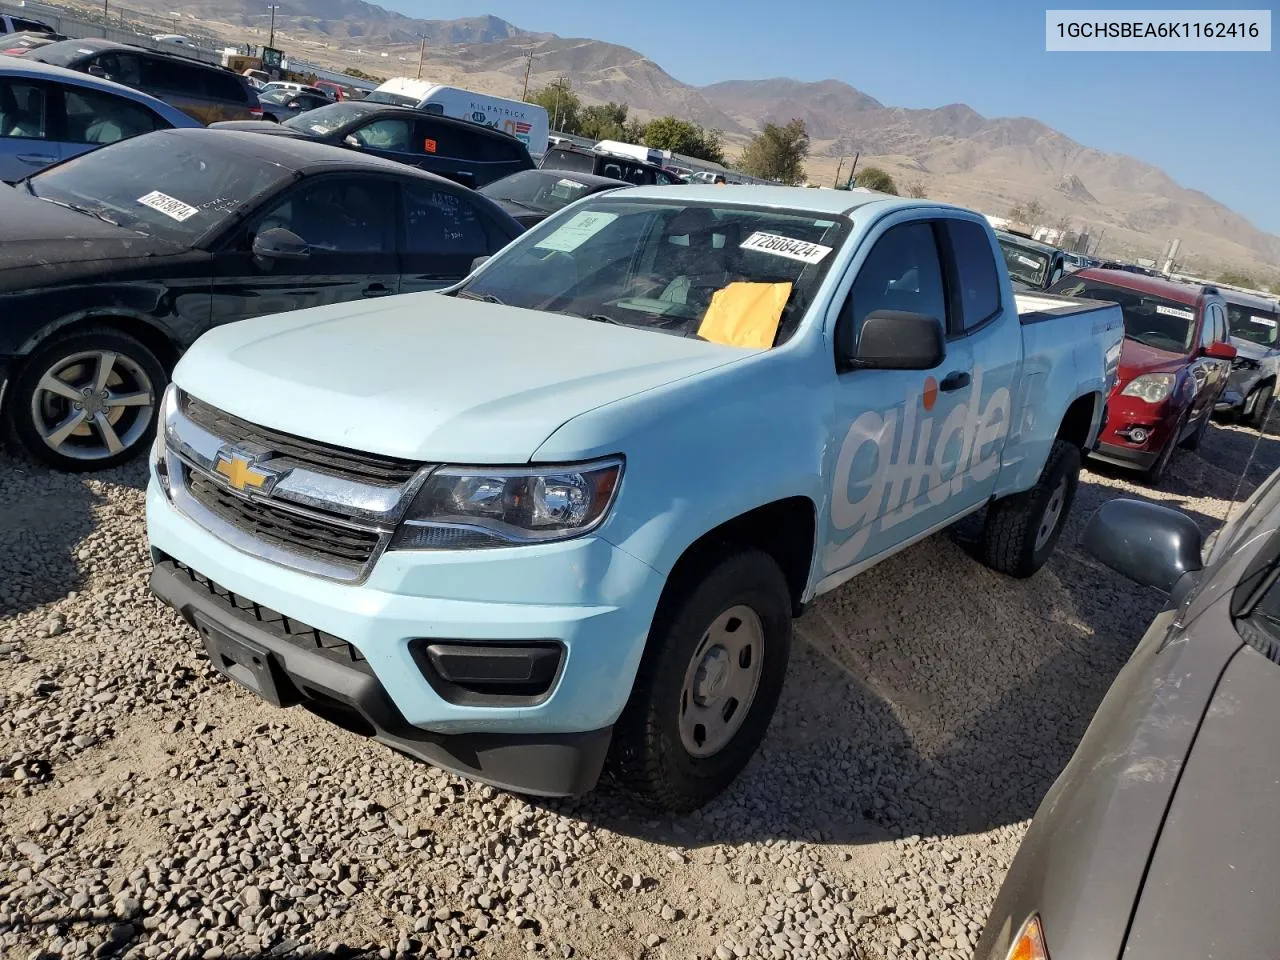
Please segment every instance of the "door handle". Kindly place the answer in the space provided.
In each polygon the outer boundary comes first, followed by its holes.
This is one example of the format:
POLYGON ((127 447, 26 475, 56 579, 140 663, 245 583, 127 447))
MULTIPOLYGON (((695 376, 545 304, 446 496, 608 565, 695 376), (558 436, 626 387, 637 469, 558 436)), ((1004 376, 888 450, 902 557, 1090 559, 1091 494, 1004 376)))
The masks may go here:
POLYGON ((971 381, 971 377, 969 373, 965 371, 953 371, 943 378, 939 386, 939 390, 946 392, 958 390, 968 386, 971 381))
POLYGON ((374 283, 364 288, 363 293, 364 297, 376 297, 390 295, 393 291, 388 287, 380 283, 374 283))
POLYGON ((36 154, 19 154, 15 158, 21 162, 34 165, 37 164, 47 164, 55 162, 58 158, 56 156, 36 154))

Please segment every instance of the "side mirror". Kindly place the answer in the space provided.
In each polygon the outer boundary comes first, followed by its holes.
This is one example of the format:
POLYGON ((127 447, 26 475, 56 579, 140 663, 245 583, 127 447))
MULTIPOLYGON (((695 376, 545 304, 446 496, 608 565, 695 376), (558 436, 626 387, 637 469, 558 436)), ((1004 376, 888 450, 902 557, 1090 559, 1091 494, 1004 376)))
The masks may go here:
POLYGON ((86 71, 89 75, 101 78, 106 78, 106 72, 104 68, 97 64, 92 64, 87 67, 86 71))
POLYGON ((349 147, 360 148, 363 146, 362 142, 354 135, 349 135, 344 138, 344 144, 349 147))
POLYGON ((1237 359, 1238 351, 1236 347, 1226 342, 1217 341, 1212 343, 1204 349, 1205 355, 1212 358, 1231 361, 1237 359))
POLYGON ((470 272, 474 272, 480 268, 486 262, 491 259, 491 255, 483 255, 475 258, 472 262, 470 268, 470 272))
POLYGON ((293 100, 288 102, 287 107, 289 109, 300 109, 301 105, 299 101, 293 100))
POLYGON ((875 310, 864 319, 857 345, 849 362, 850 368, 926 370, 937 367, 944 361, 946 353, 944 328, 937 318, 912 312, 892 310, 875 310))
POLYGON ((261 261, 288 260, 299 260, 307 258, 310 252, 310 245, 295 233, 283 228, 271 228, 261 232, 255 236, 252 245, 253 256, 261 261))
POLYGON ((1122 498, 1104 503, 1089 520, 1082 538, 1082 545, 1087 552, 1110 568, 1139 583, 1170 594, 1184 575, 1202 570, 1203 538, 1197 525, 1183 512, 1141 501, 1122 498))

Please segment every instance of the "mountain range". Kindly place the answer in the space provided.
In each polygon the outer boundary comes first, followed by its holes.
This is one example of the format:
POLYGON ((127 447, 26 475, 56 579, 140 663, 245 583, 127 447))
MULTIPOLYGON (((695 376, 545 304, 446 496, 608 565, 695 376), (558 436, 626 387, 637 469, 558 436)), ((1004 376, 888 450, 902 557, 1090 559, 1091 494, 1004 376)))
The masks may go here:
MULTIPOLYGON (((1001 216, 1013 205, 1038 200, 1046 210, 1045 222, 1085 229, 1111 254, 1158 258, 1174 237, 1182 239, 1182 259, 1193 269, 1242 269, 1270 281, 1280 280, 1280 240, 1202 192, 1183 187, 1154 165, 1129 156, 1095 150, 1032 118, 987 118, 963 103, 920 110, 889 106, 841 81, 804 82, 783 78, 736 80, 700 87, 682 83, 640 52, 614 43, 528 31, 491 15, 452 20, 418 20, 363 0, 282 0, 276 12, 277 45, 298 57, 340 68, 354 67, 376 76, 415 75, 422 37, 426 39, 423 77, 507 96, 520 96, 528 68, 531 88, 565 78, 584 103, 625 102, 641 118, 670 113, 722 131, 731 156, 766 123, 803 119, 812 140, 808 171, 812 182, 831 184, 838 166, 847 173, 853 156, 890 171, 902 189, 914 184, 932 198, 966 205, 1001 216)), ((261 4, 248 0, 130 0, 161 15, 172 9, 195 16, 204 28, 234 42, 262 42, 265 25, 261 4)))

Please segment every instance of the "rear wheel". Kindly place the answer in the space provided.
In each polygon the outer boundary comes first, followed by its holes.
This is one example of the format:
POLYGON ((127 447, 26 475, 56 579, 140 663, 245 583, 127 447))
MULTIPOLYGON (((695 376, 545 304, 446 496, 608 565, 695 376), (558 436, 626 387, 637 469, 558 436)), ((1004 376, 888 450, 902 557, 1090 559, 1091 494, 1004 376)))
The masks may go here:
POLYGON ((692 579, 670 585, 659 606, 628 704, 614 728, 611 761, 615 778, 641 801, 662 811, 687 812, 708 802, 735 779, 762 741, 780 695, 789 655, 791 632, 791 599, 784 575, 772 557, 757 549, 741 549, 719 554, 700 566, 692 579))
POLYGON ((27 358, 13 385, 12 402, 7 405, 13 429, 19 441, 34 458, 58 469, 77 471, 103 469, 123 463, 145 449, 153 435, 159 397, 168 379, 163 365, 151 350, 132 336, 106 328, 60 336, 41 346, 27 358))
POLYGON ((1017 578, 1030 577, 1047 561, 1055 546, 1073 502, 1078 482, 1081 460, 1080 449, 1064 440, 1055 440, 1039 480, 1030 490, 994 502, 988 509, 982 539, 982 559, 990 568, 1017 578))

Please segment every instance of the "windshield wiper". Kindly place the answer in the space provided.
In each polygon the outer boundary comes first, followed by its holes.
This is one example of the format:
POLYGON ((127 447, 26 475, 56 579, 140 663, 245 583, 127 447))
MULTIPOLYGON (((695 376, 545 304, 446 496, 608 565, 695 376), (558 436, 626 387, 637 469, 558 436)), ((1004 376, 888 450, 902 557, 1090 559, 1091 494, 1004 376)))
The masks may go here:
POLYGON ((102 213, 77 204, 36 195, 38 199, 60 206, 78 213, 96 218, 117 227, 122 226, 119 222, 102 213))
POLYGON ((540 213, 544 211, 526 202, 510 197, 501 197, 499 201, 513 203, 525 209, 540 213))
POLYGON ((586 318, 594 321, 623 326, 630 326, 630 324, 618 319, 605 314, 597 313, 595 314, 586 315, 586 318))
POLYGON ((466 299, 479 301, 499 305, 505 305, 504 301, 492 294, 477 294, 463 291, 455 294, 456 297, 466 299))

